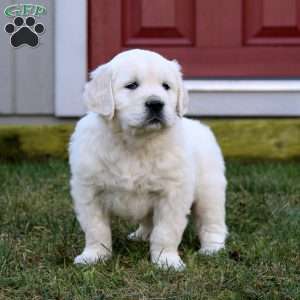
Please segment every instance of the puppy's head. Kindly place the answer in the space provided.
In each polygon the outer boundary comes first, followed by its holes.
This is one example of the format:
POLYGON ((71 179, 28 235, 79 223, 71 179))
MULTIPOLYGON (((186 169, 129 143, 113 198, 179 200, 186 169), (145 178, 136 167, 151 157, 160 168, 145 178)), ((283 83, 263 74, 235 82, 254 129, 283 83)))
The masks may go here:
POLYGON ((187 94, 183 86, 182 77, 179 64, 175 61, 169 61, 158 54, 150 51, 136 49, 127 51, 120 54, 115 57, 108 63, 99 67, 91 73, 91 81, 86 84, 84 94, 84 100, 89 110, 100 114, 108 119, 113 120, 117 119, 121 126, 124 130, 132 128, 139 129, 160 129, 164 127, 172 126, 178 117, 182 117, 186 111, 188 103, 188 99, 187 94))

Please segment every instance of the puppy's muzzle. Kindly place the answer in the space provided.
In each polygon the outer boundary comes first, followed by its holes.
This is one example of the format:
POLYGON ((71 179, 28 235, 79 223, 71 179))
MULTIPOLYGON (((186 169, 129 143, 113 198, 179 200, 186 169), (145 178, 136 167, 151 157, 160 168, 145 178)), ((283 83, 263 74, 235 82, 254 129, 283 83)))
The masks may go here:
POLYGON ((153 96, 151 97, 149 97, 145 103, 145 106, 147 110, 147 118, 146 122, 147 124, 164 123, 164 117, 163 112, 164 104, 159 97, 153 96))

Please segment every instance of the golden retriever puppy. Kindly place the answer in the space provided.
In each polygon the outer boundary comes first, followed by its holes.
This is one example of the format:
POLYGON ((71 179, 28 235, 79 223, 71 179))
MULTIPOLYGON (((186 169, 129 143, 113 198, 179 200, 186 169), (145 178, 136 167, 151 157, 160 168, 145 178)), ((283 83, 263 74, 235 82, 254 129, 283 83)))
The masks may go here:
POLYGON ((203 253, 213 253, 223 248, 227 232, 225 221, 225 197, 226 183, 223 158, 219 147, 211 130, 197 121, 189 120, 183 117, 188 105, 188 96, 184 89, 180 67, 176 61, 169 61, 158 54, 150 51, 136 49, 121 53, 91 73, 91 80, 85 86, 84 97, 89 113, 79 121, 70 142, 71 192, 77 217, 85 234, 86 245, 82 253, 75 258, 75 263, 92 263, 110 258, 112 251, 112 241, 110 223, 111 214, 129 219, 140 224, 137 230, 129 235, 130 239, 150 240, 151 261, 164 269, 170 267, 180 270, 184 268, 184 264, 179 255, 177 250, 187 223, 187 218, 192 208, 203 253))

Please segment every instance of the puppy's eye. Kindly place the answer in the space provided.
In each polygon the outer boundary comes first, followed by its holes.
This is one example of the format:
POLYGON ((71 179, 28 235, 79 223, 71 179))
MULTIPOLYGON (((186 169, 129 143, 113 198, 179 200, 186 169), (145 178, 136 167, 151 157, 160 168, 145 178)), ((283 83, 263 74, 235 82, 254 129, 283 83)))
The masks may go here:
POLYGON ((163 83, 162 85, 165 90, 169 90, 170 88, 170 87, 167 83, 163 83))
POLYGON ((129 84, 124 87, 131 90, 136 90, 134 89, 138 88, 139 84, 137 82, 133 82, 129 84))

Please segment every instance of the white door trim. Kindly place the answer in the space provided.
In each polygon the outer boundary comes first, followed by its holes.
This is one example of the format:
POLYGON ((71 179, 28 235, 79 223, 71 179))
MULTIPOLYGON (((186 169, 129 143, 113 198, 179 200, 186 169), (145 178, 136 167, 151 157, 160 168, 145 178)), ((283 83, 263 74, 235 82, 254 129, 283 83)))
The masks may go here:
POLYGON ((85 109, 81 99, 82 90, 87 78, 87 0, 55 0, 55 76, 55 115, 61 117, 67 117, 78 116, 84 114, 85 109))

